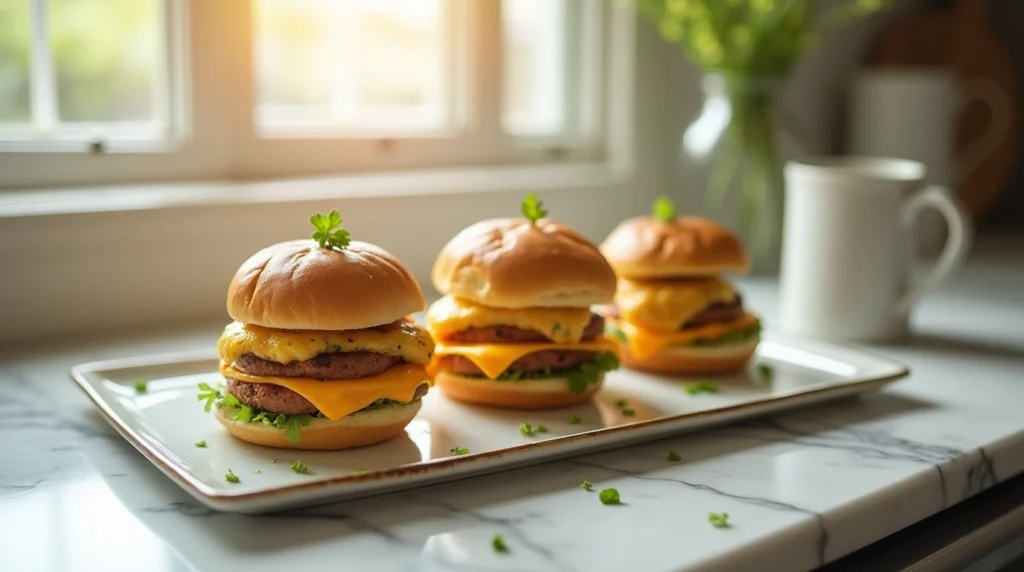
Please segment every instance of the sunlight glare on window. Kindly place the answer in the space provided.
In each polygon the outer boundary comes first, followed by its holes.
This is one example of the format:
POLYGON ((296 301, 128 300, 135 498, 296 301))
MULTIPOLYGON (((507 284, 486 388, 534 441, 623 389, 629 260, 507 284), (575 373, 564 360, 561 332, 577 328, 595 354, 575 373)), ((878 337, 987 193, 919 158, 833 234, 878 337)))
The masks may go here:
POLYGON ((30 13, 29 0, 0 0, 0 20, 4 29, 0 33, 0 123, 27 123, 31 120, 30 67, 30 13))
POLYGON ((255 63, 258 87, 256 120, 264 132, 307 133, 328 130, 389 130, 410 131, 443 129, 447 122, 449 68, 445 64, 447 41, 443 24, 447 6, 443 0, 256 0, 254 8, 255 63))
POLYGON ((568 63, 568 36, 567 0, 503 0, 502 7, 504 54, 503 121, 506 131, 516 135, 548 135, 562 133, 567 127, 566 103, 567 99, 567 78, 571 75, 568 63))

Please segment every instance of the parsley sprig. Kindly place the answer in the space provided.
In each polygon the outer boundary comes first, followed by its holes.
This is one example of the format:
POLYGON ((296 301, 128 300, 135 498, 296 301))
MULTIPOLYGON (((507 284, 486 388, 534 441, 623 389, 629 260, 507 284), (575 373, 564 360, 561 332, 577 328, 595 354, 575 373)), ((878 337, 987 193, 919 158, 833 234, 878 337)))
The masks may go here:
POLYGON ((702 393, 717 393, 718 387, 716 382, 709 380, 701 380, 696 382, 685 384, 683 387, 684 391, 689 395, 696 395, 702 393))
POLYGON ((470 453, 470 449, 466 447, 454 447, 450 449, 450 453, 452 453, 455 455, 465 455, 470 453))
POLYGON ((609 505, 620 504, 621 500, 620 493, 614 488, 607 488, 600 491, 599 495, 599 499, 602 504, 609 505))
POLYGON ((340 213, 336 210, 332 210, 329 214, 316 213, 310 216, 309 220, 315 230, 312 236, 318 243, 321 248, 332 248, 342 249, 347 248, 351 241, 350 233, 346 230, 341 228, 342 220, 340 213))
POLYGON ((720 513, 708 513, 708 522, 713 526, 717 528, 725 528, 729 526, 728 520, 729 516, 727 513, 724 512, 720 513))
POLYGON ((600 380, 603 373, 614 370, 619 368, 619 358, 613 353, 604 353, 597 356, 597 358, 593 361, 581 363, 577 369, 569 371, 566 376, 570 384, 570 389, 573 393, 580 394, 586 393, 590 385, 596 384, 600 380))
POLYGON ((581 488, 587 491, 591 491, 593 487, 592 483, 586 480, 585 480, 578 486, 581 488))
POLYGON ((291 470, 296 473, 303 474, 308 473, 308 466, 298 460, 291 464, 291 470))
POLYGON ((534 436, 541 433, 547 433, 548 429, 544 425, 540 424, 535 426, 527 422, 521 422, 519 427, 520 433, 524 436, 534 436))
POLYGON ((543 207, 543 203, 538 199, 536 195, 531 193, 522 201, 521 208, 522 213, 531 223, 531 225, 535 225, 538 220, 548 215, 548 211, 543 207))
POLYGON ((229 467, 224 477, 226 482, 236 484, 240 482, 240 479, 229 467))
POLYGON ((676 207, 672 200, 665 196, 660 196, 652 203, 652 216, 659 221, 667 223, 672 222, 676 219, 677 213, 676 207))
POLYGON ((286 438, 293 443, 298 443, 302 428, 308 426, 312 420, 312 415, 288 415, 256 410, 246 404, 241 402, 233 395, 215 388, 204 382, 200 382, 198 386, 199 390, 196 400, 204 402, 204 411, 209 412, 215 404, 219 408, 227 408, 226 414, 230 416, 230 420, 237 423, 262 423, 267 426, 285 431, 286 438))

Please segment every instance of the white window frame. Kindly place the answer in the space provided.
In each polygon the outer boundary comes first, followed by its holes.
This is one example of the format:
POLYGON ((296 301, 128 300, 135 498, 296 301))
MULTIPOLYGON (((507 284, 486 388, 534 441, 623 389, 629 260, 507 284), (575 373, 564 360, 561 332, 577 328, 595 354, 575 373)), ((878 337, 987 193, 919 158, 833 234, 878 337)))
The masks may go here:
POLYGON ((580 38, 573 44, 582 71, 578 80, 569 82, 569 93, 580 106, 579 129, 561 136, 511 136, 502 130, 501 0, 451 0, 445 24, 453 30, 452 79, 464 84, 451 87, 457 96, 453 102, 458 121, 451 132, 410 134, 379 132, 353 132, 291 138, 256 133, 251 0, 165 0, 165 36, 169 57, 165 93, 172 94, 166 107, 171 131, 164 140, 109 141, 98 145, 83 133, 75 137, 0 144, 0 191, 38 187, 198 179, 255 179, 437 168, 582 163, 598 162, 607 159, 608 108, 606 93, 610 44, 603 29, 611 7, 603 0, 568 0, 580 19, 580 38))

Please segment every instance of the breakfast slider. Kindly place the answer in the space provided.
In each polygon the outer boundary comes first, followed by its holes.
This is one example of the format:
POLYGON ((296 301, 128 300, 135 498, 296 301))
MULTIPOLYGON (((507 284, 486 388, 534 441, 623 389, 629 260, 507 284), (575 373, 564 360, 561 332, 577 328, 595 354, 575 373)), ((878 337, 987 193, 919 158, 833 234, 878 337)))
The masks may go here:
POLYGON ((201 383, 199 400, 205 400, 229 433, 244 441, 267 446, 300 449, 336 450, 376 443, 401 434, 420 408, 420 400, 431 385, 426 368, 435 347, 428 333, 409 319, 409 314, 425 309, 425 298, 416 280, 399 260, 379 246, 350 240, 335 210, 328 215, 315 214, 310 220, 316 229, 313 239, 278 243, 259 251, 241 265, 230 284, 226 310, 235 321, 226 326, 218 342, 221 372, 227 384, 223 391, 201 383))
POLYGON ((742 368, 759 344, 760 323, 757 317, 744 309, 741 298, 720 273, 748 271, 748 261, 742 244, 730 230, 708 219, 676 216, 674 204, 663 198, 655 202, 652 215, 633 218, 622 222, 599 247, 620 278, 614 303, 606 313, 609 331, 621 342, 623 364, 631 368, 669 374, 714 374, 731 372, 742 368))
POLYGON ((612 302, 616 276, 595 245, 567 226, 547 219, 539 201, 531 194, 523 204, 524 218, 491 219, 473 224, 456 235, 441 251, 431 273, 436 290, 445 295, 427 311, 427 326, 437 344, 431 368, 438 386, 449 396, 462 402, 518 409, 538 409, 562 407, 587 401, 600 387, 606 371, 618 368, 617 345, 605 336, 603 318, 590 310, 592 305, 612 302))

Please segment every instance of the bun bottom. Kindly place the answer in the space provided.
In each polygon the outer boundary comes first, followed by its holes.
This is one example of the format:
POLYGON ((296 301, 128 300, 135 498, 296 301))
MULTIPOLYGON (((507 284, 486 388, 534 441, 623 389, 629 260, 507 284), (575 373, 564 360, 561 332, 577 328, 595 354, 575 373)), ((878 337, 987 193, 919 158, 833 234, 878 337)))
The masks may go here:
POLYGON ((632 369, 654 373, 676 375, 715 375, 733 373, 742 370, 754 352, 759 342, 759 337, 744 343, 719 346, 669 346, 652 356, 645 359, 639 359, 630 354, 625 344, 621 344, 620 358, 623 365, 632 369))
POLYGON ((435 384, 448 396, 458 401, 471 404, 519 410, 536 410, 562 408, 586 402, 599 390, 603 382, 603 373, 596 384, 591 384, 585 393, 578 394, 570 391, 568 378, 554 378, 519 381, 499 381, 469 377, 442 371, 435 376, 435 384))
POLYGON ((309 425, 301 429, 300 437, 297 443, 289 441, 284 430, 267 426, 261 423, 234 423, 218 408, 215 416, 231 435, 243 441, 259 445, 284 449, 334 451, 376 444, 401 434, 420 409, 422 403, 418 401, 407 405, 382 407, 352 414, 336 421, 320 418, 313 418, 309 425))

